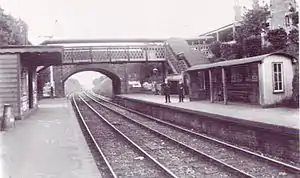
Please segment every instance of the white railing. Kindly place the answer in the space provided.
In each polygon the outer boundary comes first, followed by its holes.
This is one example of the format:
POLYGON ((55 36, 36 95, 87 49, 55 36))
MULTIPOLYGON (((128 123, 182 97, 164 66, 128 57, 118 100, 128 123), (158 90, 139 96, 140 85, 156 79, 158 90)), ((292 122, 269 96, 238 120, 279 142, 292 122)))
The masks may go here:
POLYGON ((165 61, 165 47, 161 45, 147 45, 142 46, 89 46, 77 47, 79 46, 71 47, 64 47, 64 56, 63 63, 75 63, 88 62, 95 63, 100 62, 98 63, 105 62, 131 62, 154 61, 165 61))

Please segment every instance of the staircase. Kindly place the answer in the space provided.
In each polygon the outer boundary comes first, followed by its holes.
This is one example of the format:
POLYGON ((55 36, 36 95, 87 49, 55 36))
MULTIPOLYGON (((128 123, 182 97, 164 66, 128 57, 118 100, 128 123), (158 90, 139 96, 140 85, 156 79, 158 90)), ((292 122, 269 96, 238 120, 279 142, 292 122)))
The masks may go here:
POLYGON ((186 40, 179 38, 171 38, 167 40, 166 41, 165 45, 166 51, 166 58, 170 67, 171 67, 175 75, 176 74, 180 74, 191 66, 201 64, 206 64, 211 63, 208 58, 209 57, 209 53, 210 51, 206 46, 198 45, 196 49, 195 46, 189 45, 186 40), (184 57, 184 60, 178 60, 178 54, 183 53, 184 57), (206 52, 207 48, 209 51, 206 52))
POLYGON ((172 48, 167 44, 165 44, 166 52, 166 59, 174 74, 182 74, 180 73, 186 70, 190 66, 186 63, 188 62, 183 60, 178 60, 178 59, 177 55, 173 52, 172 48))

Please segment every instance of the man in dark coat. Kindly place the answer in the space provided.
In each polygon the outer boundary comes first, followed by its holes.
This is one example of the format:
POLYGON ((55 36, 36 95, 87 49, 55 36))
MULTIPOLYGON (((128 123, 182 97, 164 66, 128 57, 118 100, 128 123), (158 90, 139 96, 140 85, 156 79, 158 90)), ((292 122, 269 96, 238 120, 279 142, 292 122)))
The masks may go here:
POLYGON ((183 102, 184 98, 184 87, 183 83, 179 83, 178 89, 179 97, 179 102, 183 102))
POLYGON ((52 85, 50 89, 50 94, 53 99, 54 93, 54 89, 52 85))
POLYGON ((165 101, 166 103, 169 102, 170 104, 170 87, 169 83, 165 83, 163 86, 164 93, 165 97, 165 101))

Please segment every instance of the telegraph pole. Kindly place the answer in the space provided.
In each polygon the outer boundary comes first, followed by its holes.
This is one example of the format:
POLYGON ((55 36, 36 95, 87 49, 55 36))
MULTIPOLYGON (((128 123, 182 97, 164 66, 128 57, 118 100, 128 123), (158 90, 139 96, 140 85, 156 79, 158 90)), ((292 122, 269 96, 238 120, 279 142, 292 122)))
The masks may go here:
MULTIPOLYGON (((55 92, 55 86, 53 74, 53 67, 51 64, 50 69, 50 85, 53 89, 55 92)), ((58 20, 55 20, 53 27, 52 35, 44 36, 38 36, 40 37, 47 38, 51 40, 55 35, 55 31, 58 20)))

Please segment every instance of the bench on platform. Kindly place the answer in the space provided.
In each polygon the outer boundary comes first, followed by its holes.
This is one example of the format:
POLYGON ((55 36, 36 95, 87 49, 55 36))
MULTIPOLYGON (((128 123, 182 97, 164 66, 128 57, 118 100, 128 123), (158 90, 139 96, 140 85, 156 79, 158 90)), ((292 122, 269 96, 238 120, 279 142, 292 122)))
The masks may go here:
POLYGON ((251 100, 249 96, 252 96, 253 94, 254 88, 256 87, 255 84, 242 83, 240 84, 236 84, 228 85, 228 89, 227 90, 228 94, 228 98, 229 100, 238 101, 242 101, 251 102, 251 100))

